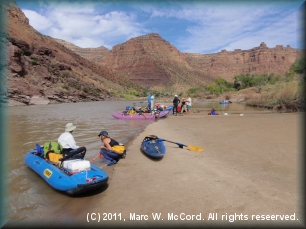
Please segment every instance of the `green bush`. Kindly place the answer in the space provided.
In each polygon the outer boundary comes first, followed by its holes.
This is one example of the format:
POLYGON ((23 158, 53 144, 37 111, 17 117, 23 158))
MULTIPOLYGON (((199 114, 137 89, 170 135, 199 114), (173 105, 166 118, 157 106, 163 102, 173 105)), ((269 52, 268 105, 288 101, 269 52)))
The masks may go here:
POLYGON ((70 86, 78 90, 81 90, 81 85, 80 84, 76 82, 71 82, 73 83, 69 83, 69 87, 70 86))
POLYGON ((306 71, 306 58, 301 58, 303 59, 298 59, 294 62, 290 68, 290 70, 288 70, 296 73, 299 74, 304 74, 306 71))
POLYGON ((66 71, 65 74, 64 72, 62 76, 65 78, 68 78, 69 76, 69 75, 66 71))
POLYGON ((90 88, 88 87, 84 87, 83 90, 85 93, 89 93, 90 92, 90 88))
POLYGON ((218 96, 218 95, 222 94, 222 87, 219 86, 214 83, 210 84, 205 87, 206 90, 212 94, 214 94, 218 96))
POLYGON ((33 65, 38 65, 38 62, 36 60, 32 60, 31 63, 33 65))
POLYGON ((280 81, 281 79, 281 75, 277 74, 279 75, 274 76, 274 74, 271 76, 270 77, 268 80, 268 83, 273 85, 280 81))
POLYGON ((223 87, 227 86, 227 81, 224 79, 220 77, 216 79, 215 82, 218 86, 223 87))

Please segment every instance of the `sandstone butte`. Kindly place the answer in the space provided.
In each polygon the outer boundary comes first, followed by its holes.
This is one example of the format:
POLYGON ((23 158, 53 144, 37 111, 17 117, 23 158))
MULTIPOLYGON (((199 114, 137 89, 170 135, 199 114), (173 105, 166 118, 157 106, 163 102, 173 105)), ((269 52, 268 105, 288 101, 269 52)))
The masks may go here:
POLYGON ((301 50, 295 49, 288 46, 279 45, 269 49, 263 41, 258 47, 247 50, 222 51, 214 54, 203 54, 183 53, 157 34, 153 33, 131 39, 122 44, 115 45, 110 51, 102 46, 98 48, 81 48, 65 41, 42 35, 29 25, 29 20, 15 3, 5 4, 3 9, 7 15, 8 33, 7 39, 8 47, 8 74, 7 89, 1 102, 8 98, 9 104, 37 104, 87 101, 97 101, 109 99, 117 99, 115 93, 121 92, 129 88, 133 88, 139 91, 144 90, 163 90, 167 89, 177 92, 183 91, 193 87, 203 87, 220 76, 231 83, 236 75, 245 74, 277 74, 284 75, 297 58, 302 58, 305 53, 301 50))

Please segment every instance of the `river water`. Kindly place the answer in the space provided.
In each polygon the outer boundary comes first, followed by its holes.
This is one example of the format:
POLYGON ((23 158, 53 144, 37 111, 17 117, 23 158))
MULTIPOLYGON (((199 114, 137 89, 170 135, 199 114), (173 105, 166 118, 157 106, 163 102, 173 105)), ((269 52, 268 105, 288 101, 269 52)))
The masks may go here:
MULTIPOLYGON (((131 102, 121 101, 104 101, 100 102, 76 103, 43 105, 12 107, 9 108, 9 158, 8 172, 9 184, 9 219, 15 220, 34 219, 44 218, 43 215, 50 213, 51 208, 59 213, 63 204, 69 203, 69 197, 54 190, 35 173, 24 164, 24 155, 30 150, 35 148, 35 143, 42 144, 48 141, 57 141, 58 137, 65 129, 65 125, 70 122, 77 126, 73 134, 78 145, 86 146, 87 150, 86 158, 92 158, 98 154, 101 142, 98 136, 101 130, 107 130, 110 136, 122 143, 128 144, 149 124, 156 120, 119 120, 112 117, 111 113, 121 112, 128 105, 132 105, 131 102)), ((107 161, 100 160, 96 160, 94 164, 101 168, 107 167, 109 173, 113 167, 106 166, 107 161)))
MULTIPOLYGON (((8 129, 8 160, 9 158, 7 178, 9 186, 8 191, 8 211, 7 216, 10 221, 34 221, 48 218, 51 214, 54 221, 64 219, 68 222, 74 220, 73 216, 77 212, 81 211, 85 203, 88 208, 94 198, 90 198, 91 195, 98 195, 96 192, 89 195, 83 195, 76 198, 65 195, 53 189, 38 175, 25 165, 24 160, 24 155, 29 151, 35 148, 35 143, 42 144, 48 141, 56 141, 61 133, 64 132, 65 125, 70 122, 77 126, 73 133, 73 135, 78 145, 86 146, 87 152, 85 159, 90 159, 98 154, 101 142, 97 135, 102 130, 106 130, 111 137, 128 146, 136 136, 137 136, 144 130, 147 125, 157 121, 166 121, 165 119, 153 120, 119 120, 112 117, 111 113, 121 112, 127 106, 136 104, 142 106, 146 106, 146 102, 134 101, 102 101, 98 102, 41 105, 31 106, 9 107, 8 129), (71 203, 73 207, 69 207, 71 203)), ((209 111, 213 107, 219 112, 232 112, 236 113, 247 112, 268 112, 267 110, 247 107, 242 104, 237 104, 221 105, 218 103, 208 103, 200 102, 193 105, 193 109, 200 109, 209 111)), ((93 163, 97 166, 103 169, 108 173, 110 178, 109 183, 111 182, 111 176, 114 166, 106 166, 107 161, 99 159, 93 163)))

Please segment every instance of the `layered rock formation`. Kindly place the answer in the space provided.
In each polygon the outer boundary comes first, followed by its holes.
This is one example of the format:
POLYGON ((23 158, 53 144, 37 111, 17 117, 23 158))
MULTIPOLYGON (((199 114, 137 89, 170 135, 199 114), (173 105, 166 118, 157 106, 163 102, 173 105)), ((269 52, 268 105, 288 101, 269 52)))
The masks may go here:
POLYGON ((172 45, 163 39, 157 34, 152 33, 147 35, 131 39, 124 43, 113 47, 104 57, 99 60, 99 63, 109 67, 128 76, 130 80, 146 88, 161 90, 167 87, 172 87, 178 90, 184 90, 184 88, 204 86, 210 79, 204 72, 196 68, 191 67, 186 60, 184 54, 180 52, 172 45))
POLYGON ((268 48, 263 41, 260 46, 249 50, 242 50, 238 49, 230 52, 225 50, 214 54, 191 54, 185 53, 187 62, 193 67, 199 69, 214 78, 221 77, 230 82, 233 81, 235 76, 242 74, 268 74, 273 73, 283 75, 287 72, 296 59, 301 58, 304 54, 302 50, 294 49, 289 46, 285 47, 278 45, 274 48, 268 48))
MULTIPOLYGON (((215 79, 221 77, 230 82, 234 82, 234 77, 241 74, 268 74, 272 73, 284 76, 296 59, 302 58, 305 53, 301 50, 295 49, 288 46, 278 45, 273 48, 268 48, 263 41, 258 47, 247 50, 237 49, 233 51, 229 51, 223 50, 219 53, 207 54, 195 54, 179 52, 176 48, 156 34, 149 34, 131 39, 125 43, 114 46, 112 50, 101 53, 97 50, 92 49, 90 53, 84 54, 79 50, 80 55, 97 63, 108 67, 128 76, 134 82, 146 87, 152 88, 152 84, 156 88, 158 85, 163 86, 171 86, 183 84, 191 87, 195 85, 202 86, 215 79)), ((74 46, 66 44, 68 48, 74 46)))
POLYGON ((56 41, 72 51, 81 56, 91 61, 99 63, 99 60, 103 58, 109 51, 108 49, 102 46, 97 48, 81 48, 69 42, 65 41, 61 39, 55 39, 56 41))

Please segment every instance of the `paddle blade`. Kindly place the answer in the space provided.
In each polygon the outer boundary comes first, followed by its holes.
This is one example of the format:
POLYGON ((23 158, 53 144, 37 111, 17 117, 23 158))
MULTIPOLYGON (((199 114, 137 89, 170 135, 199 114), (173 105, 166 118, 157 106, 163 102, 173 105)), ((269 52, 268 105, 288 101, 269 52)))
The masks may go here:
POLYGON ((188 146, 188 149, 195 152, 202 152, 204 149, 198 146, 188 146))

